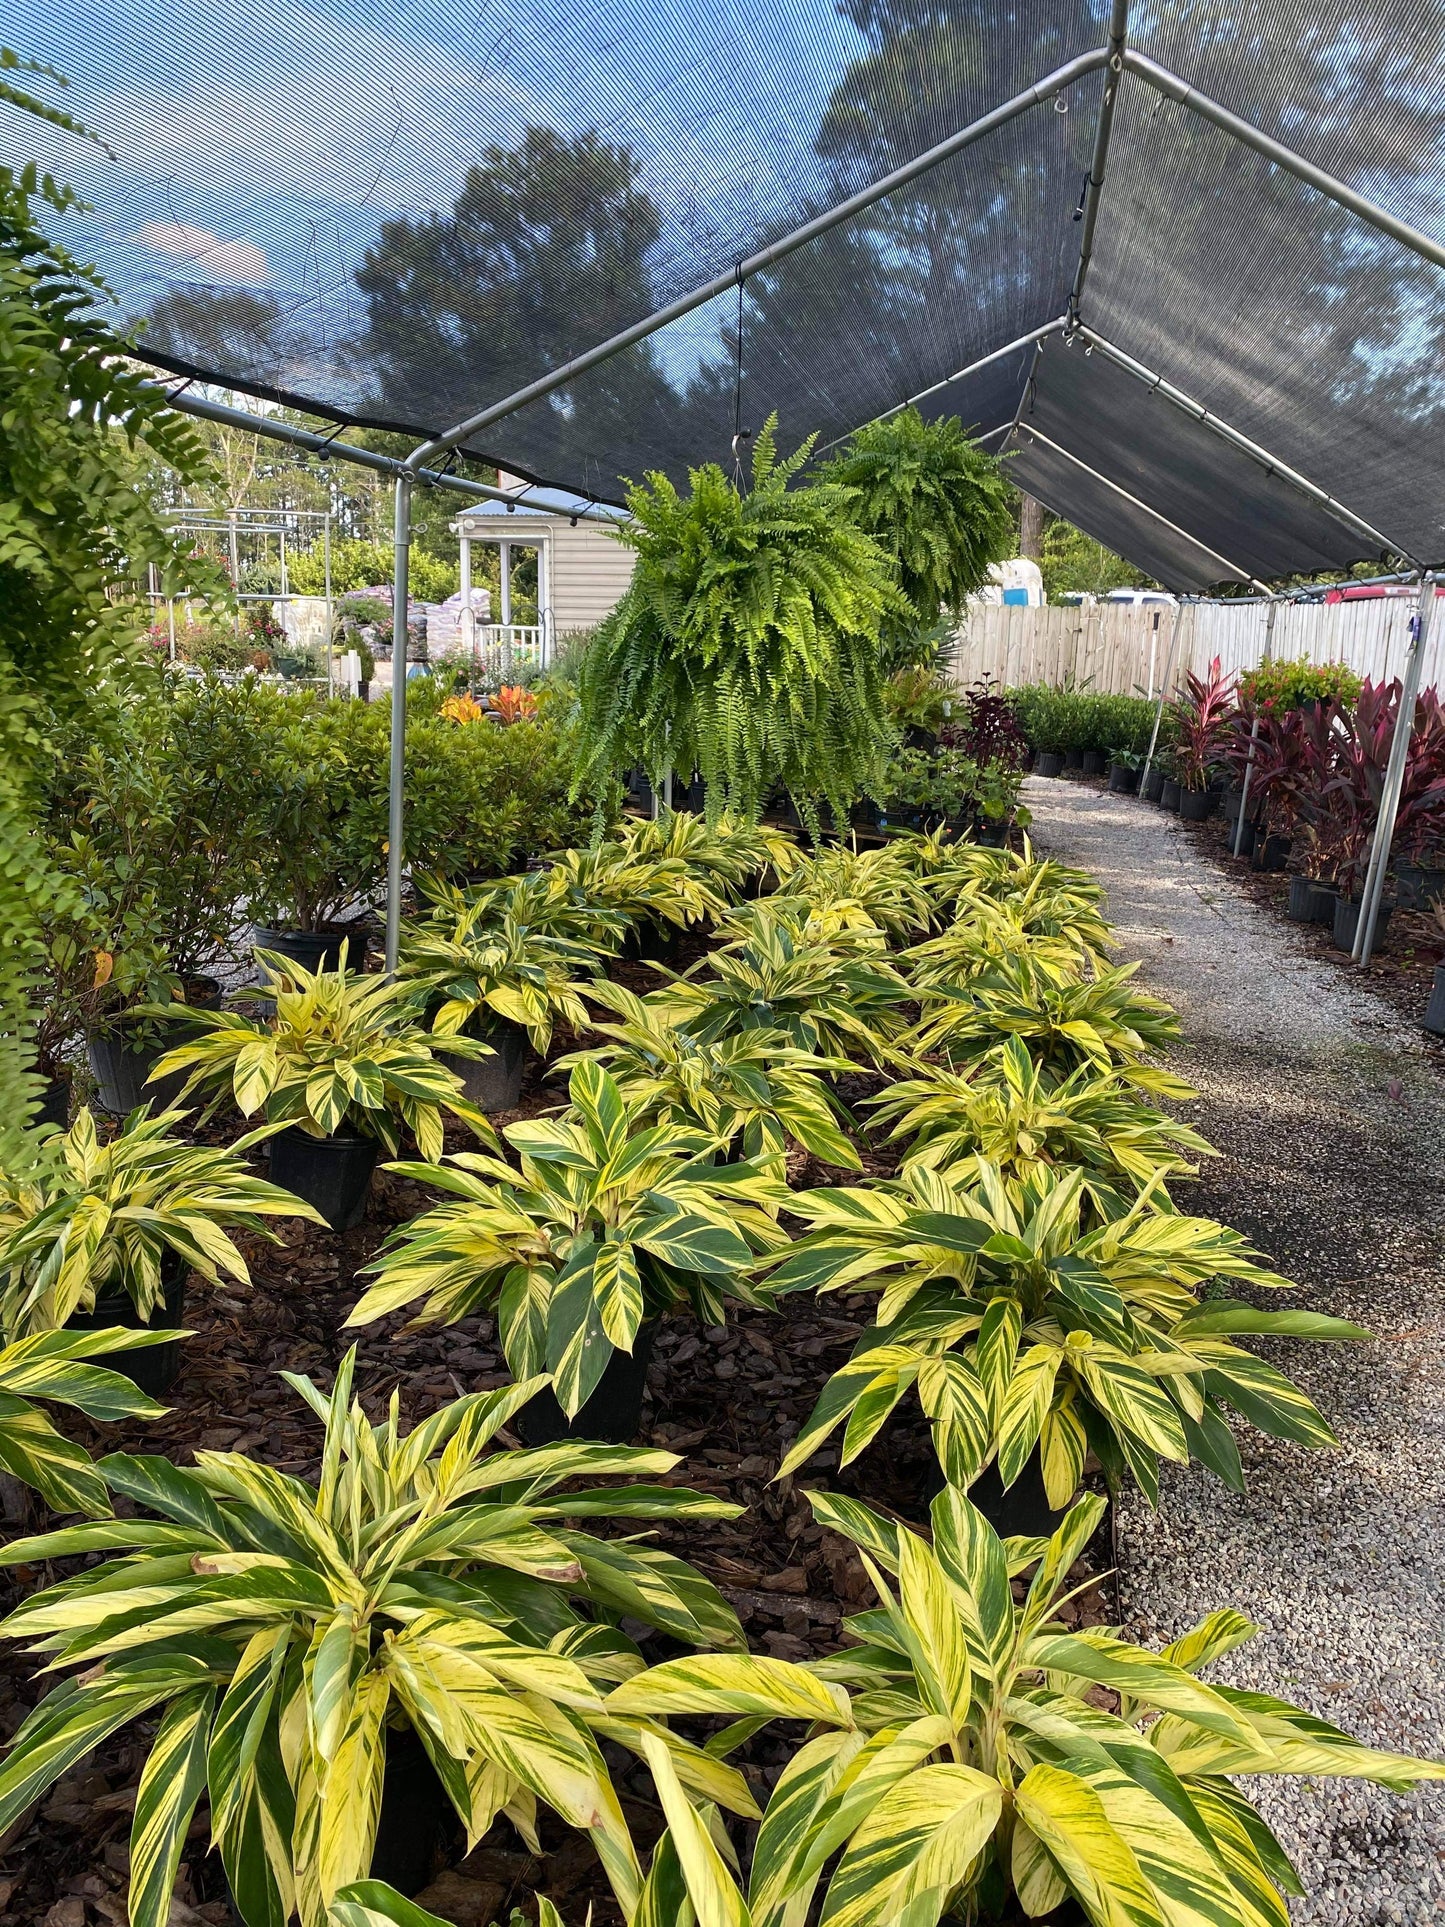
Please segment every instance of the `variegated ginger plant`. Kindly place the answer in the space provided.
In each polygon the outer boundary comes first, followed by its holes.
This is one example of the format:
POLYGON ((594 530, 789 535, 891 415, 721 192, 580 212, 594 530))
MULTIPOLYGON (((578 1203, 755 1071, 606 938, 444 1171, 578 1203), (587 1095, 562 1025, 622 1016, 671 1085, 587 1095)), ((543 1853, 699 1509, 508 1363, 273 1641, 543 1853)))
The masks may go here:
POLYGON ((496 1433, 545 1379, 461 1398, 403 1433, 394 1396, 386 1420, 372 1424, 352 1392, 354 1353, 347 1354, 329 1397, 303 1378, 285 1375, 325 1425, 319 1476, 314 1485, 234 1452, 199 1451, 191 1471, 158 1459, 111 1455, 97 1470, 139 1513, 9 1544, 0 1558, 12 1565, 101 1552, 105 1561, 30 1597, 0 1627, 63 1675, 17 1731, 0 1774, 0 1830, 106 1736, 137 1719, 161 1718, 140 1781, 131 1836, 129 1913, 132 1927, 164 1927, 183 1843, 201 1792, 208 1791, 212 1833, 246 1927, 282 1927, 295 1909, 305 1927, 324 1927, 333 1898, 370 1872, 390 1726, 415 1730, 473 1842, 504 1814, 533 1846, 539 1802, 589 1833, 625 1913, 638 1903, 643 1875, 599 1743, 664 1746, 689 1791, 748 1815, 757 1810, 739 1773, 654 1721, 607 1705, 607 1692, 644 1664, 614 1619, 627 1615, 694 1646, 742 1647, 739 1622, 712 1585, 677 1558, 627 1539, 596 1539, 573 1520, 733 1518, 739 1507, 667 1484, 597 1486, 598 1475, 665 1475, 679 1463, 671 1453, 565 1442, 531 1451, 491 1450, 496 1433))
POLYGON ((1276 1368, 1230 1340, 1248 1332, 1323 1339, 1360 1339, 1370 1334, 1340 1319, 1198 1296, 1205 1282, 1224 1277, 1258 1290, 1291 1289, 1289 1281, 1262 1266, 1241 1235, 1214 1221, 1162 1211, 1150 1186, 1121 1214, 1084 1224, 1088 1181, 1083 1169, 1040 1169, 1012 1185, 982 1159, 950 1172, 910 1163, 894 1183, 801 1192, 789 1209, 814 1228, 771 1270, 770 1291, 872 1291, 880 1294, 875 1327, 861 1339, 850 1362, 833 1375, 782 1463, 782 1472, 797 1470, 841 1424, 845 1465, 865 1450, 903 1396, 916 1388, 948 1478, 964 1489, 992 1462, 1008 1488, 1037 1450, 1051 1505, 1070 1502, 1091 1447, 1115 1489, 1130 1472, 1153 1503, 1158 1497, 1158 1461, 1197 1458, 1236 1489, 1242 1489, 1242 1466, 1225 1412, 1230 1407, 1271 1435, 1318 1447, 1335 1441, 1331 1429, 1305 1393, 1276 1368))
POLYGON ((1032 1919, 1072 1899, 1095 1927, 1289 1927, 1283 1894, 1302 1891, 1292 1866, 1257 1810, 1227 1776, 1301 1774, 1366 1779, 1398 1793, 1445 1776, 1445 1763, 1374 1750, 1311 1714, 1267 1694, 1206 1684, 1196 1675, 1259 1630, 1234 1611, 1215 1612, 1158 1654, 1105 1630, 1069 1630, 1058 1615, 1070 1592, 1070 1570, 1102 1519, 1103 1499, 1081 1500, 1049 1541, 1001 1541, 964 1495, 950 1487, 934 1501, 932 1545, 857 1500, 809 1492, 816 1517, 857 1544, 880 1603, 844 1622, 854 1644, 805 1668, 729 1654, 668 1661, 615 1688, 609 1703, 641 1716, 724 1714, 756 1723, 771 1716, 815 1722, 774 1787, 753 1852, 747 1911, 726 1916, 749 1927, 793 1927, 816 1914, 821 1927, 932 1927, 945 1916, 966 1923, 1000 1917, 1011 1898, 1032 1919), (1034 1567, 1022 1604, 1013 1600, 1010 1578, 1034 1567), (1100 1687, 1115 1696, 1113 1712, 1099 1705, 1100 1687))

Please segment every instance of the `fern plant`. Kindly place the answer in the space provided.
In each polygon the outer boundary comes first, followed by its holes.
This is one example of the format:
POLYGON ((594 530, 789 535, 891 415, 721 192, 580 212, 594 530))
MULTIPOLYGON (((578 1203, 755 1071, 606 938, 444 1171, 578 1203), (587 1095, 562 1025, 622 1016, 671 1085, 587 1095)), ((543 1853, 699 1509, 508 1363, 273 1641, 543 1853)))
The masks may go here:
POLYGON ((916 641, 987 581, 990 565, 1014 552, 1015 536, 1008 485, 998 460, 971 441, 956 416, 928 423, 913 406, 857 430, 842 453, 820 471, 824 481, 853 491, 852 515, 894 560, 898 585, 911 608, 907 614, 890 611, 883 632, 892 662, 905 666, 916 651, 916 641))
POLYGON ((883 709, 880 637, 886 623, 911 621, 912 609, 896 586, 891 558, 854 520, 851 493, 836 482, 789 487, 811 450, 811 440, 787 460, 778 460, 772 418, 756 439, 751 492, 743 494, 715 463, 690 471, 691 492, 683 496, 661 472, 628 491, 632 521, 617 534, 638 556, 632 585, 583 658, 578 687, 585 744, 574 787, 580 795, 627 766, 642 766, 659 788, 669 768, 697 768, 707 783, 708 810, 756 818, 775 783, 787 787, 817 833, 817 799, 826 799, 838 818, 878 778, 891 735, 883 709))

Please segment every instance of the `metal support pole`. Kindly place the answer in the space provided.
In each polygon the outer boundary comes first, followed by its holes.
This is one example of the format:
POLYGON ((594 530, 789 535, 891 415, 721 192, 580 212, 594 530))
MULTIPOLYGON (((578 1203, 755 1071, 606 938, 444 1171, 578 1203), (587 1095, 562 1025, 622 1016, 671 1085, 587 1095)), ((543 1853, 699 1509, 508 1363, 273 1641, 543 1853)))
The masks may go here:
POLYGON ((239 558, 238 533, 236 513, 233 506, 229 520, 229 547, 232 587, 234 602, 234 631, 236 640, 239 644, 241 630, 241 622, 239 580, 239 558))
POLYGON ((334 694, 334 621, 331 558, 330 523, 331 519, 329 509, 323 524, 323 549, 326 647, 327 663, 328 693, 334 694))
POLYGON ((567 385, 593 368, 722 295, 736 295, 737 286, 863 212, 914 180, 1105 65, 1111 56, 1109 47, 1089 51, 1057 68, 1022 92, 840 203, 652 313, 502 399, 482 409, 420 446, 408 460, 414 464, 429 462, 523 408, 567 385))
POLYGON ((171 594, 167 599, 169 642, 169 660, 173 665, 177 658, 177 647, 175 613, 175 597, 171 594))
POLYGON ((1160 616, 1157 610, 1153 614, 1151 629, 1147 699, 1152 701, 1155 693, 1155 679, 1157 668, 1157 651, 1160 616))
POLYGON ((511 579, 511 543, 504 540, 499 543, 499 596, 502 631, 502 679, 509 682, 513 672, 511 623, 512 618, 511 579))
POLYGON ((1368 869, 1361 898, 1351 959, 1364 966, 1371 956, 1403 785, 1406 759, 1412 734, 1423 660, 1435 598, 1435 576, 1428 572, 1422 576, 1416 612, 1411 621, 1411 647, 1406 664, 1368 869))
POLYGON ((1078 325, 1082 295, 1092 256, 1098 213, 1105 176, 1117 95, 1122 76, 1129 0, 1113 0, 1107 66, 1092 155, 1079 216, 1082 223, 1080 250, 1068 303, 1068 318, 1071 329, 1078 325))
POLYGON ((407 645, 408 635, 410 517, 411 479, 400 475, 395 484, 392 681, 386 907, 385 962, 388 974, 397 968, 403 871, 407 645))
MULTIPOLYGON (((1259 713, 1256 705, 1241 792, 1241 797, 1235 831, 1231 846, 1232 854, 1237 857, 1241 854, 1243 833, 1249 792, 1259 733, 1259 713)), ((1264 649, 1262 660, 1268 663, 1272 654, 1272 637, 1278 605, 1278 599, 1271 599, 1268 605, 1264 649)))
POLYGON ((1157 748, 1163 710, 1172 678, 1176 652, 1180 634, 1185 604, 1181 601, 1176 603, 1175 614, 1158 701, 1149 747, 1140 777, 1140 787, 1141 791, 1152 766, 1157 748))
MULTIPOLYGON (((256 434, 331 459, 343 460, 392 479, 402 472, 424 485, 482 500, 515 502, 515 492, 428 468, 410 467, 404 461, 268 416, 258 415, 210 399, 191 390, 183 393, 173 392, 162 384, 143 384, 146 393, 185 414, 256 434)), ((624 511, 595 502, 583 502, 560 491, 544 493, 531 490, 533 506, 614 527, 626 518, 624 511)))

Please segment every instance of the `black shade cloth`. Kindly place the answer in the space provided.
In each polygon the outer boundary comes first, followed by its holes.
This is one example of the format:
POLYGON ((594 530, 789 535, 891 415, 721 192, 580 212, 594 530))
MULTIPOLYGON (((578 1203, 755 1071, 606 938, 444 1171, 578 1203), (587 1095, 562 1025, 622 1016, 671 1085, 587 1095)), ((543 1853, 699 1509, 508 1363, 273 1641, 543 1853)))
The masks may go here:
MULTIPOLYGON (((188 375, 285 399, 338 420, 436 434, 649 313, 881 176, 1104 39, 1108 0, 616 0, 604 8, 514 0, 20 0, 6 40, 70 76, 58 100, 101 135, 115 155, 0 106, 0 155, 37 161, 84 196, 90 212, 54 219, 60 237, 101 267, 144 352, 188 375)), ((731 458, 733 434, 777 411, 784 448, 816 431, 823 445, 1063 313, 1078 256, 1080 207, 1102 91, 1095 72, 777 266, 483 434, 474 451, 516 473, 615 502, 625 477, 731 458)), ((1439 449, 1445 402, 1445 274, 1130 76, 1123 81, 1082 320, 1319 484, 1416 558, 1445 559, 1439 449)), ((1173 587, 1338 566, 1379 551, 1119 370, 1050 342, 1028 396, 1026 350, 926 400, 985 432, 1005 427, 1023 402, 1015 479, 1173 587), (1045 446, 1043 434, 1145 500, 1152 516, 1045 446)), ((1182 0, 1146 8, 1136 1, 1129 29, 1141 49, 1430 235, 1445 237, 1445 0, 1182 0)))

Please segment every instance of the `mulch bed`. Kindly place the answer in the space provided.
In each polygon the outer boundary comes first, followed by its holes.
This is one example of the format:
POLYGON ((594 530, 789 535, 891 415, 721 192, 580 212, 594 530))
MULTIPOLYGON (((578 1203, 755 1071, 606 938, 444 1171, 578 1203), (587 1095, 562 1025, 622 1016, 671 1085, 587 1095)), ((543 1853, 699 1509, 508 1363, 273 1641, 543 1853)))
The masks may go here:
MULTIPOLYGON (((862 1460, 839 1474, 836 1451, 823 1449, 798 1478, 772 1481, 782 1455, 871 1317, 873 1300, 797 1296, 775 1314, 743 1310, 725 1328, 701 1329, 684 1314, 665 1320, 654 1351, 640 1441, 681 1455, 673 1481, 732 1499, 747 1509, 738 1519, 659 1533, 657 1543, 686 1558, 724 1590, 756 1651, 799 1662, 843 1645, 842 1618, 874 1600, 855 1550, 814 1523, 805 1488, 847 1490, 906 1519, 925 1522, 933 1453, 912 1397, 862 1460)), ((408 1425, 458 1395, 508 1382, 491 1317, 478 1317, 442 1331, 404 1332, 402 1315, 353 1335, 340 1327, 366 1282, 358 1276, 392 1227, 425 1209, 429 1196, 412 1181, 379 1171, 365 1221, 341 1235, 298 1221, 281 1221, 283 1247, 245 1240, 252 1287, 214 1290, 193 1278, 185 1316, 191 1337, 169 1414, 152 1426, 75 1427, 88 1449, 162 1453, 185 1465, 194 1448, 240 1451, 307 1479, 316 1472, 320 1429, 277 1372, 302 1372, 327 1385, 353 1336, 359 1344, 357 1383, 377 1419, 395 1386, 408 1425)), ((129 1826, 153 1722, 126 1729, 70 1772, 0 1844, 0 1927, 124 1927, 129 1826)), ((501 1821, 466 1861, 418 1897, 458 1927, 485 1927, 542 1889, 576 1927, 592 1912, 600 1927, 617 1927, 619 1913, 588 1840, 543 1817, 541 1860, 501 1821)), ((235 1920, 216 1855, 207 1855, 208 1819, 204 1799, 190 1834, 168 1927, 228 1927, 235 1920)), ((609 1747, 616 1782, 641 1851, 661 1825, 646 1769, 609 1747)), ((0 1651, 0 1740, 11 1736, 42 1689, 24 1655, 0 1651)), ((766 1729, 737 1754, 761 1804, 798 1737, 797 1729, 766 1729)), ((562 1103, 562 1086, 530 1060, 518 1117, 562 1103)), ((1064 1610, 1071 1622, 1097 1625, 1115 1616, 1111 1593, 1096 1588, 1064 1610)), ((0 1609, 60 1574, 23 1569, 0 1574, 0 1609)), ((790 1173, 795 1187, 858 1180, 794 1152, 790 1173)), ((850 1106, 881 1082, 861 1075, 843 1078, 841 1093, 850 1106)), ((1080 1579, 1108 1564, 1107 1528, 1080 1568, 1080 1579)), ((656 972, 640 964, 616 972, 639 991, 656 985, 656 972)), ((864 1149, 870 1176, 887 1175, 892 1160, 864 1149)), ((655 1638, 643 1647, 657 1660, 677 1649, 655 1638)), ((677 966, 702 951, 689 939, 677 966)), ((577 1044, 559 1036, 556 1056, 577 1044)))

